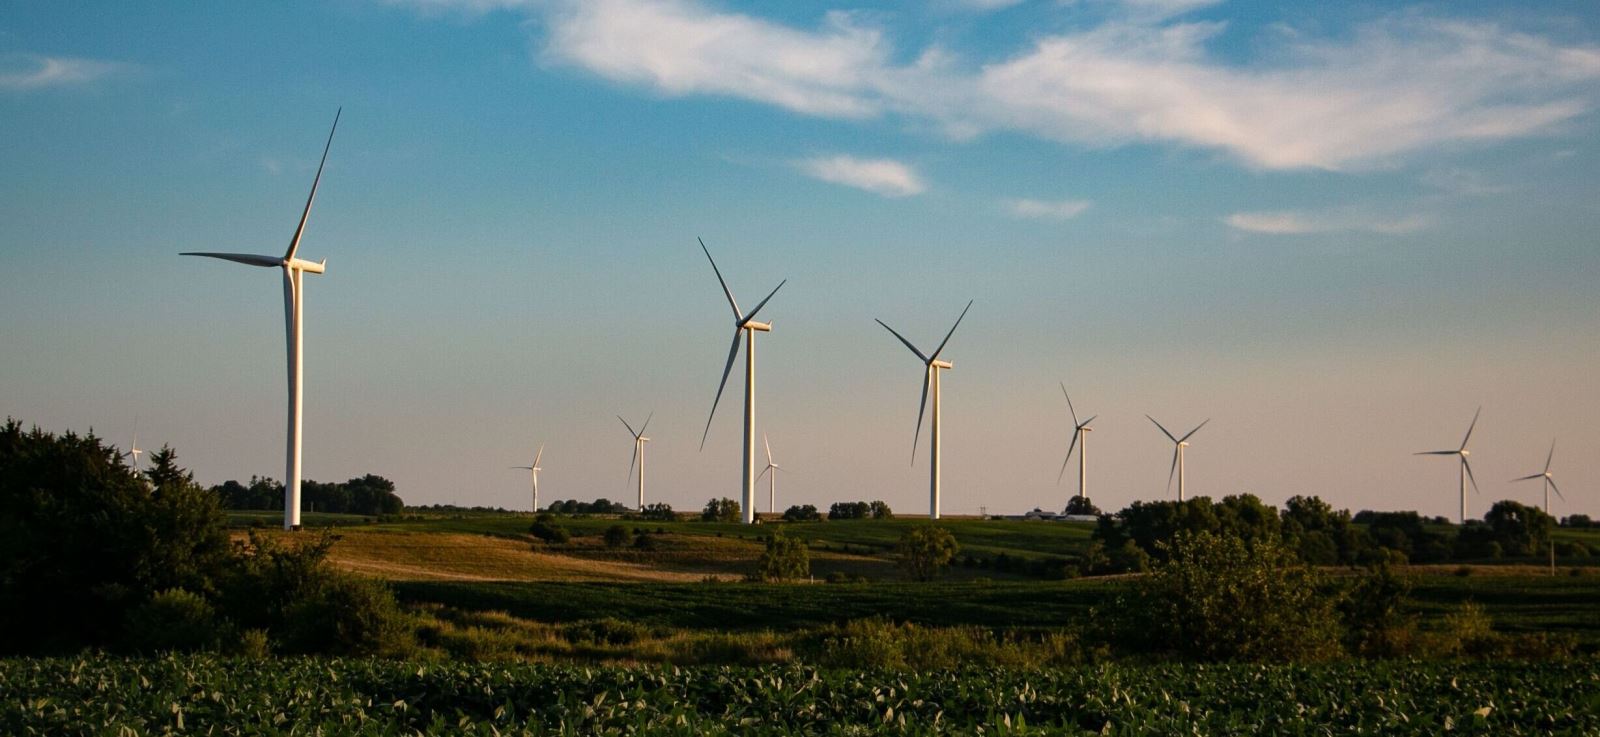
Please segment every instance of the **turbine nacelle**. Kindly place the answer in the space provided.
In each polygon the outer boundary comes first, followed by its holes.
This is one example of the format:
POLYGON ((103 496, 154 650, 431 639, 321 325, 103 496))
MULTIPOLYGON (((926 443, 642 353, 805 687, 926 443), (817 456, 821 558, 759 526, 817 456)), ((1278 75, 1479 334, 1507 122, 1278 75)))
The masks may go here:
POLYGON ((740 325, 740 329, 750 330, 764 332, 770 332, 773 326, 769 323, 764 323, 751 320, 745 322, 740 325))
POLYGON ((293 258, 284 260, 283 265, 286 268, 306 272, 320 274, 325 272, 326 259, 320 262, 312 262, 297 258, 293 258))
POLYGON ((953 369, 953 363, 938 359, 930 360, 928 364, 930 368, 939 369, 953 369))

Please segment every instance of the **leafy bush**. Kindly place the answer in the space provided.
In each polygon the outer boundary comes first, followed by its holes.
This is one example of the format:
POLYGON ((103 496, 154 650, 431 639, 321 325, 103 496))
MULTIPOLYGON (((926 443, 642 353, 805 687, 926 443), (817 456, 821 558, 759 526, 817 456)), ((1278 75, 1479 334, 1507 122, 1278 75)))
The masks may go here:
POLYGON ((918 526, 906 532, 899 540, 896 549, 899 564, 912 579, 920 581, 932 580, 945 568, 959 550, 959 546, 948 529, 934 526, 918 526))
POLYGON ((1140 650, 1173 654, 1194 660, 1292 662, 1328 660, 1340 654, 1340 623, 1331 598, 1320 592, 1321 579, 1271 536, 1248 543, 1235 536, 1182 532, 1163 550, 1166 559, 1157 563, 1152 573, 1135 583, 1133 591, 1119 598, 1107 615, 1115 640, 1140 650))
POLYGON ((677 521, 677 515, 669 504, 657 502, 647 505, 638 513, 638 517, 643 520, 663 522, 666 521, 677 521))
POLYGON ((564 527, 546 522, 537 521, 530 526, 529 531, 533 536, 548 543, 557 544, 564 544, 570 541, 570 532, 564 527))
POLYGON ((741 508, 739 502, 725 497, 720 499, 714 498, 708 501, 701 514, 701 520, 709 522, 738 522, 741 518, 741 508))
POLYGON ((603 538, 606 545, 611 548, 620 548, 631 543, 634 537, 633 533, 624 526, 619 524, 608 527, 604 532, 603 538))
POLYGON ((795 505, 790 507, 784 512, 782 517, 785 521, 796 522, 817 521, 821 520, 821 516, 817 509, 814 505, 807 504, 805 505, 795 505))
POLYGON ((758 559, 756 574, 759 579, 767 581, 785 581, 805 578, 810 575, 809 558, 809 550, 804 540, 787 537, 781 530, 766 539, 765 549, 758 559))
POLYGON ((329 571, 324 573, 289 606, 285 613, 283 644, 287 652, 345 655, 394 657, 406 655, 412 648, 412 632, 391 591, 382 582, 329 571))
POLYGON ((180 588, 159 592, 128 614, 126 645, 135 651, 149 653, 174 651, 187 652, 215 650, 222 644, 226 631, 211 603, 201 596, 180 588))

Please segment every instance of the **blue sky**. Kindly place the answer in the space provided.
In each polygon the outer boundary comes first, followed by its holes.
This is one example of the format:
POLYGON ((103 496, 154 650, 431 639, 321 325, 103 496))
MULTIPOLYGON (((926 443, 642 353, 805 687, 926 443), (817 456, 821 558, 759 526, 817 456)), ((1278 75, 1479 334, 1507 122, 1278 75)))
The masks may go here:
POLYGON ((946 353, 946 512, 1059 508, 1074 485, 1055 483, 1070 425, 1057 383, 1066 382, 1081 410, 1101 415, 1090 441, 1091 497, 1104 508, 1163 496, 1170 448, 1143 414, 1183 427, 1214 417, 1190 450, 1193 493, 1319 494, 1339 506, 1454 513, 1453 468, 1409 453, 1452 446, 1482 403, 1473 456, 1484 496, 1469 499, 1469 515, 1504 497, 1537 502, 1537 486, 1504 483, 1537 470, 1553 437, 1567 512, 1595 510, 1598 328, 1600 15, 1591 3, 1296 4, 1162 0, 941 0, 921 5, 519 0, 346 1, 255 6, 175 4, 13 4, 0 11, 0 398, 7 414, 54 429, 91 427, 119 442, 172 443, 204 482, 282 473, 282 313, 276 275, 176 256, 187 249, 277 253, 290 237, 335 108, 345 109, 301 254, 328 261, 328 274, 307 276, 307 477, 329 481, 372 471, 395 479, 408 502, 525 505, 525 480, 511 470, 545 442, 545 498, 631 498, 624 480, 631 443, 618 421, 652 412, 649 496, 685 509, 739 490, 737 375, 702 452, 697 449, 731 331, 720 291, 694 240, 704 237, 743 304, 790 280, 763 313, 777 328, 760 342, 759 418, 785 468, 779 505, 881 497, 903 512, 925 509, 925 453, 909 466, 920 374, 916 359, 871 320, 880 317, 918 343, 935 344, 969 298, 977 302, 946 353))

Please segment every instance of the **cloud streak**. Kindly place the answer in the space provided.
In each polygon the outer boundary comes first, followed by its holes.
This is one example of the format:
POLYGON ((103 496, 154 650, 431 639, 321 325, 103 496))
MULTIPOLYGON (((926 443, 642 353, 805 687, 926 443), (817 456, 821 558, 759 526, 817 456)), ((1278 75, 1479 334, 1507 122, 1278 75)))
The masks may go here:
POLYGON ((793 163, 800 172, 819 180, 856 188, 886 197, 899 198, 920 194, 926 190, 926 186, 916 171, 906 164, 890 159, 865 159, 842 155, 804 159, 793 163))
POLYGON ((0 90, 15 91, 29 91, 88 83, 127 69, 127 64, 71 57, 56 57, 31 54, 15 54, 0 58, 0 90))
POLYGON ((1383 218, 1346 211, 1269 211, 1233 213, 1223 220, 1231 228, 1249 233, 1273 235, 1302 235, 1344 232, 1355 232, 1385 235, 1401 235, 1420 231, 1432 225, 1432 220, 1428 215, 1414 214, 1398 217, 1383 218))
POLYGON ((1032 199, 1017 199, 1006 202, 1006 209, 1017 217, 1051 220, 1067 220, 1077 217, 1090 207, 1090 202, 1083 200, 1044 201, 1032 199))
POLYGON ((896 52, 885 31, 854 13, 829 12, 815 29, 798 28, 685 0, 560 0, 542 11, 547 37, 540 56, 549 63, 576 67, 617 83, 640 86, 665 96, 713 95, 753 101, 812 116, 846 120, 896 117, 932 125, 956 137, 1011 130, 1078 146, 1099 147, 1145 142, 1220 152, 1253 168, 1341 170, 1386 164, 1394 158, 1444 145, 1515 138, 1544 133, 1590 110, 1600 82, 1600 47, 1568 45, 1488 24, 1399 15, 1361 26, 1339 40, 1317 40, 1286 32, 1266 39, 1261 61, 1245 64, 1222 60, 1208 49, 1225 24, 1171 19, 1207 2, 1149 0, 1088 30, 1037 37, 1030 45, 984 63, 965 62, 932 45, 911 58, 896 52))

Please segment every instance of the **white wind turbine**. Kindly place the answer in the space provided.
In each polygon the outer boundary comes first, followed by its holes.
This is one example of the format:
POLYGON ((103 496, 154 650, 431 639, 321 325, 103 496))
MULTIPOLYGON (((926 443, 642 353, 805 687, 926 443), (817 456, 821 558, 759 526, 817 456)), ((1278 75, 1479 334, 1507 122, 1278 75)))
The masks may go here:
POLYGON ((782 282, 748 314, 743 314, 702 239, 697 239, 710 262, 735 316, 735 329, 726 364, 702 438, 701 450, 703 450, 716 409, 737 355, 741 338, 746 340, 746 374, 742 474, 742 516, 744 524, 751 524, 755 521, 754 498, 755 471, 754 466, 755 388, 755 333, 772 331, 771 323, 755 322, 754 317, 787 281, 782 282))
POLYGON ((536 456, 531 466, 514 466, 513 469, 526 470, 530 471, 532 482, 532 509, 536 514, 539 510, 538 474, 542 469, 539 462, 542 457, 543 444, 541 444, 536 453, 536 456))
POLYGON ((130 464, 132 468, 138 476, 143 477, 143 472, 139 465, 139 457, 147 452, 137 447, 137 421, 135 421, 135 426, 129 450, 122 455, 130 459, 130 464))
POLYGON ((1474 491, 1480 493, 1474 477, 1471 470, 1468 458, 1470 453, 1467 449, 1468 442, 1481 412, 1480 405, 1459 448, 1452 450, 1445 450, 1415 453, 1414 455, 1439 455, 1458 456, 1460 465, 1460 486, 1459 519, 1462 525, 1465 520, 1465 505, 1467 485, 1470 479, 1474 491))
POLYGON ((775 488, 778 471, 782 470, 780 466, 774 463, 770 443, 765 433, 763 433, 763 440, 768 460, 768 463, 766 467, 757 478, 770 473, 769 482, 769 513, 775 513, 775 488))
POLYGON ((1181 437, 1176 437, 1157 421, 1147 414, 1147 418, 1151 420, 1165 436, 1174 443, 1174 452, 1172 465, 1169 471, 1168 491, 1170 491, 1174 473, 1176 473, 1178 484, 1178 501, 1183 502, 1185 498, 1186 474, 1184 458, 1184 450, 1189 446, 1188 439, 1209 422, 1209 418, 1181 437))
POLYGON ((1555 444, 1553 440, 1543 472, 1519 478, 1512 480, 1518 482, 1538 479, 1543 481, 1544 497, 1543 511, 1549 515, 1550 503, 1550 491, 1554 488, 1558 497, 1565 501, 1565 499, 1554 482, 1553 475, 1550 469, 1553 458, 1555 444))
POLYGON ((286 439, 285 502, 284 527, 287 531, 300 529, 303 381, 302 340, 303 310, 303 273, 322 274, 325 270, 325 261, 315 262, 298 259, 297 254, 342 108, 338 111, 301 218, 286 252, 282 257, 265 255, 206 252, 187 252, 179 254, 215 258, 253 266, 282 268, 284 282, 284 298, 287 340, 288 390, 288 411, 286 439))
POLYGON ((1079 423, 1068 392, 1062 382, 1061 387, 1069 406, 1074 425, 1074 433, 1060 471, 1058 475, 1058 486, 1064 475, 1065 471, 1076 447, 1079 458, 1079 487, 1078 498, 1087 500, 1086 484, 1086 433, 1092 432, 1091 424, 1098 415, 1093 416, 1079 423))
POLYGON ((638 496, 637 510, 642 511, 645 505, 644 452, 644 445, 651 440, 643 435, 647 428, 649 422, 653 417, 653 411, 637 432, 619 414, 618 418, 625 426, 634 439, 634 453, 630 463, 629 478, 633 478, 634 464, 638 466, 638 484, 637 488, 638 496))
POLYGON ((924 411, 926 407, 931 383, 933 398, 933 416, 931 422, 930 519, 940 519, 941 489, 941 385, 939 371, 953 368, 953 364, 938 358, 973 302, 969 302, 938 348, 930 355, 925 355, 908 340, 881 320, 876 321, 889 331, 922 360, 925 366, 924 381, 916 431, 914 438, 912 462, 914 463, 917 445, 920 439, 920 428, 924 411))

